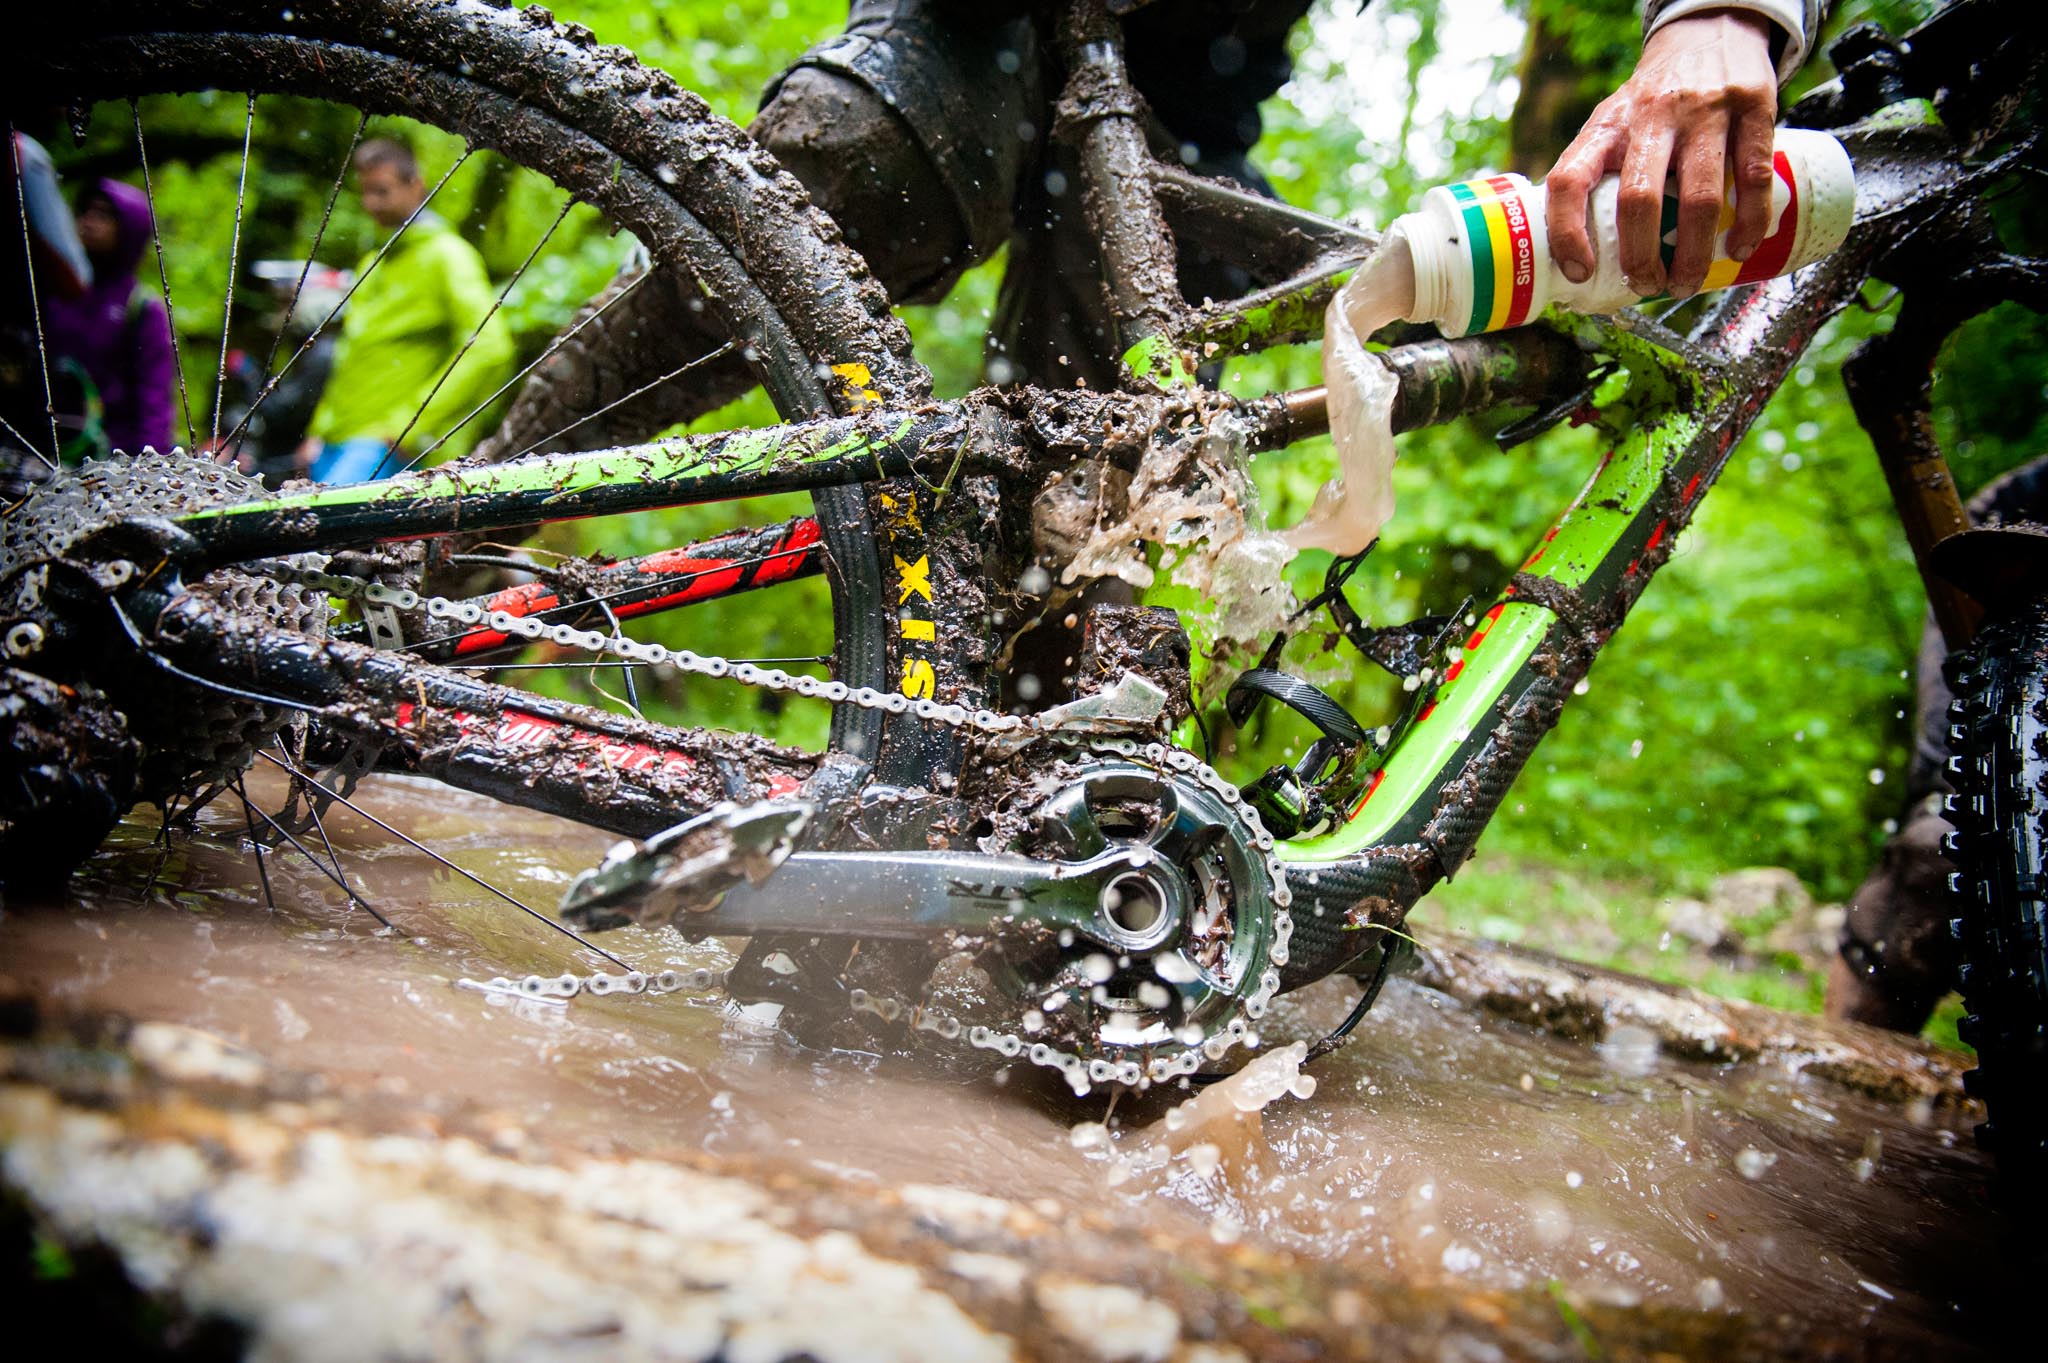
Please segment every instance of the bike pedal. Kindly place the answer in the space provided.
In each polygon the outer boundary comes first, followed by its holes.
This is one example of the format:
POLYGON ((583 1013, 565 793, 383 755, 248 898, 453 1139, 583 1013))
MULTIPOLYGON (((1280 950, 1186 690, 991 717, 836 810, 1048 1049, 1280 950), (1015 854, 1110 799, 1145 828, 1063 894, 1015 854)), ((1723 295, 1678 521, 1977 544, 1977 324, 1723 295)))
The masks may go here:
POLYGON ((634 923, 649 926, 685 923, 690 915, 714 909, 726 892, 741 883, 759 884, 786 860, 817 809, 810 801, 788 800, 741 806, 725 802, 638 845, 628 840, 615 846, 598 866, 579 875, 566 892, 561 907, 562 916, 574 926, 602 930, 634 923))

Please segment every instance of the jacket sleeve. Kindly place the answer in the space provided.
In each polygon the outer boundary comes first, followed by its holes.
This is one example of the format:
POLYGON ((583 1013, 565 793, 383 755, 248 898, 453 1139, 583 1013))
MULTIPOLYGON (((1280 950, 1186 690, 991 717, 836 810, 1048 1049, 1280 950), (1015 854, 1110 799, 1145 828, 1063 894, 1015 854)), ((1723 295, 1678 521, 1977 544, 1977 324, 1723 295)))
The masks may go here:
MULTIPOLYGON (((407 445, 420 450, 438 441, 496 391, 511 373, 515 345, 478 251, 451 232, 441 242, 440 274, 450 346, 449 359, 454 360, 464 344, 470 345, 423 410, 407 445)), ((465 453, 487 430, 480 421, 472 422, 444 444, 435 461, 465 453)))
POLYGON ((150 294, 139 309, 134 322, 135 367, 133 396, 136 434, 142 443, 167 452, 176 442, 173 393, 177 383, 176 356, 167 312, 161 300, 150 294))
POLYGON ((1725 8, 1743 9, 1759 14, 1773 23, 1785 38, 1776 50, 1776 69, 1780 86, 1786 83, 1801 67, 1809 54, 1823 17, 1823 0, 1645 0, 1643 35, 1645 39, 1671 21, 1703 10, 1725 8))

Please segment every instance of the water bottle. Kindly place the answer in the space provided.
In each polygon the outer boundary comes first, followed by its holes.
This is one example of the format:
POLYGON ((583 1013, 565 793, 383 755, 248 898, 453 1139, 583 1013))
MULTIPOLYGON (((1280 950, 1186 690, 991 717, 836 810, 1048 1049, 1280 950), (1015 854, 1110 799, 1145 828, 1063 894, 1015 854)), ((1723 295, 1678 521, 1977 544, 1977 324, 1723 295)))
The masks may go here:
MULTIPOLYGON (((1388 232, 1404 236, 1414 263, 1415 298, 1409 319, 1432 321, 1448 337, 1521 326, 1554 302, 1579 313, 1607 314, 1642 301, 1622 277, 1618 239, 1618 176, 1608 176, 1594 188, 1588 208, 1588 229, 1595 247, 1596 270, 1583 284, 1570 281, 1552 260, 1547 236, 1545 187, 1513 173, 1431 188, 1417 211, 1397 219, 1388 232)), ((1726 234, 1734 223, 1734 184, 1728 180, 1703 291, 1766 280, 1809 264, 1839 247, 1854 219, 1855 191, 1852 165, 1840 142, 1823 132, 1782 127, 1776 134, 1768 227, 1764 239, 1745 262, 1725 255, 1726 234)), ((1676 179, 1667 184, 1662 217, 1664 263, 1668 269, 1675 249, 1678 204, 1676 179)))

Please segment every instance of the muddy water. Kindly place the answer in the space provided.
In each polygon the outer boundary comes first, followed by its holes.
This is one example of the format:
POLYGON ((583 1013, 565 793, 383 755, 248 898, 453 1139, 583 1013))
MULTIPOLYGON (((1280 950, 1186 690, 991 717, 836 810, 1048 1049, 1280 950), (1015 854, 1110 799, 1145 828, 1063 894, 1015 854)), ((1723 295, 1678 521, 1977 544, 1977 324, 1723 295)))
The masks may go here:
MULTIPOLYGON (((435 1103, 483 1104, 504 1122, 607 1150, 654 1155, 686 1148, 774 1157, 864 1182, 949 1184, 1025 1202, 1048 1196, 1170 1234, 1264 1243, 1346 1265, 1376 1285, 1449 1281, 1507 1288, 1555 1281, 1587 1298, 1781 1316, 1920 1343, 1997 1337, 1977 1276, 1994 1260, 1981 1159, 1941 1115, 1891 1107, 1764 1066, 1708 1067, 1661 1059, 1646 1035, 1583 1048, 1477 1014, 1442 996, 1396 980, 1353 1046, 1314 1066, 1315 1091, 1239 1118, 1168 1133, 1165 1102, 1075 1105, 1032 1075, 940 1071, 914 1060, 806 1053, 731 1019, 705 998, 580 998, 561 1006, 459 989, 457 979, 603 964, 466 881, 344 813, 328 823, 345 872, 400 930, 387 935, 296 853, 267 858, 275 912, 225 809, 160 859, 146 826, 127 826, 57 905, 12 904, 0 925, 0 971, 43 998, 189 1024, 242 1042, 281 1066, 336 1075, 435 1103)), ((365 782, 363 803, 495 884, 542 907, 607 845, 603 836, 400 777, 365 782)), ((725 966, 727 951, 627 929, 604 943, 641 968, 725 966)), ((1326 1028, 1350 1003, 1346 985, 1292 995, 1268 1028, 1267 1049, 1326 1028)))

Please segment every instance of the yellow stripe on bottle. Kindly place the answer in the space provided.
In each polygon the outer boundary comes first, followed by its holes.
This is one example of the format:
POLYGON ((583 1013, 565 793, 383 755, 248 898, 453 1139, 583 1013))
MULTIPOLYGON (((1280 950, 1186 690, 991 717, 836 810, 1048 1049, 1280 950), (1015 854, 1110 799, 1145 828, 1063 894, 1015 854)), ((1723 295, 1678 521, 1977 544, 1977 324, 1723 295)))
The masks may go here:
POLYGON ((1492 309, 1487 330, 1498 330, 1506 326, 1512 308, 1514 272, 1511 234, 1498 192, 1489 183, 1477 182, 1479 207, 1484 212, 1493 259, 1495 285, 1492 309))

